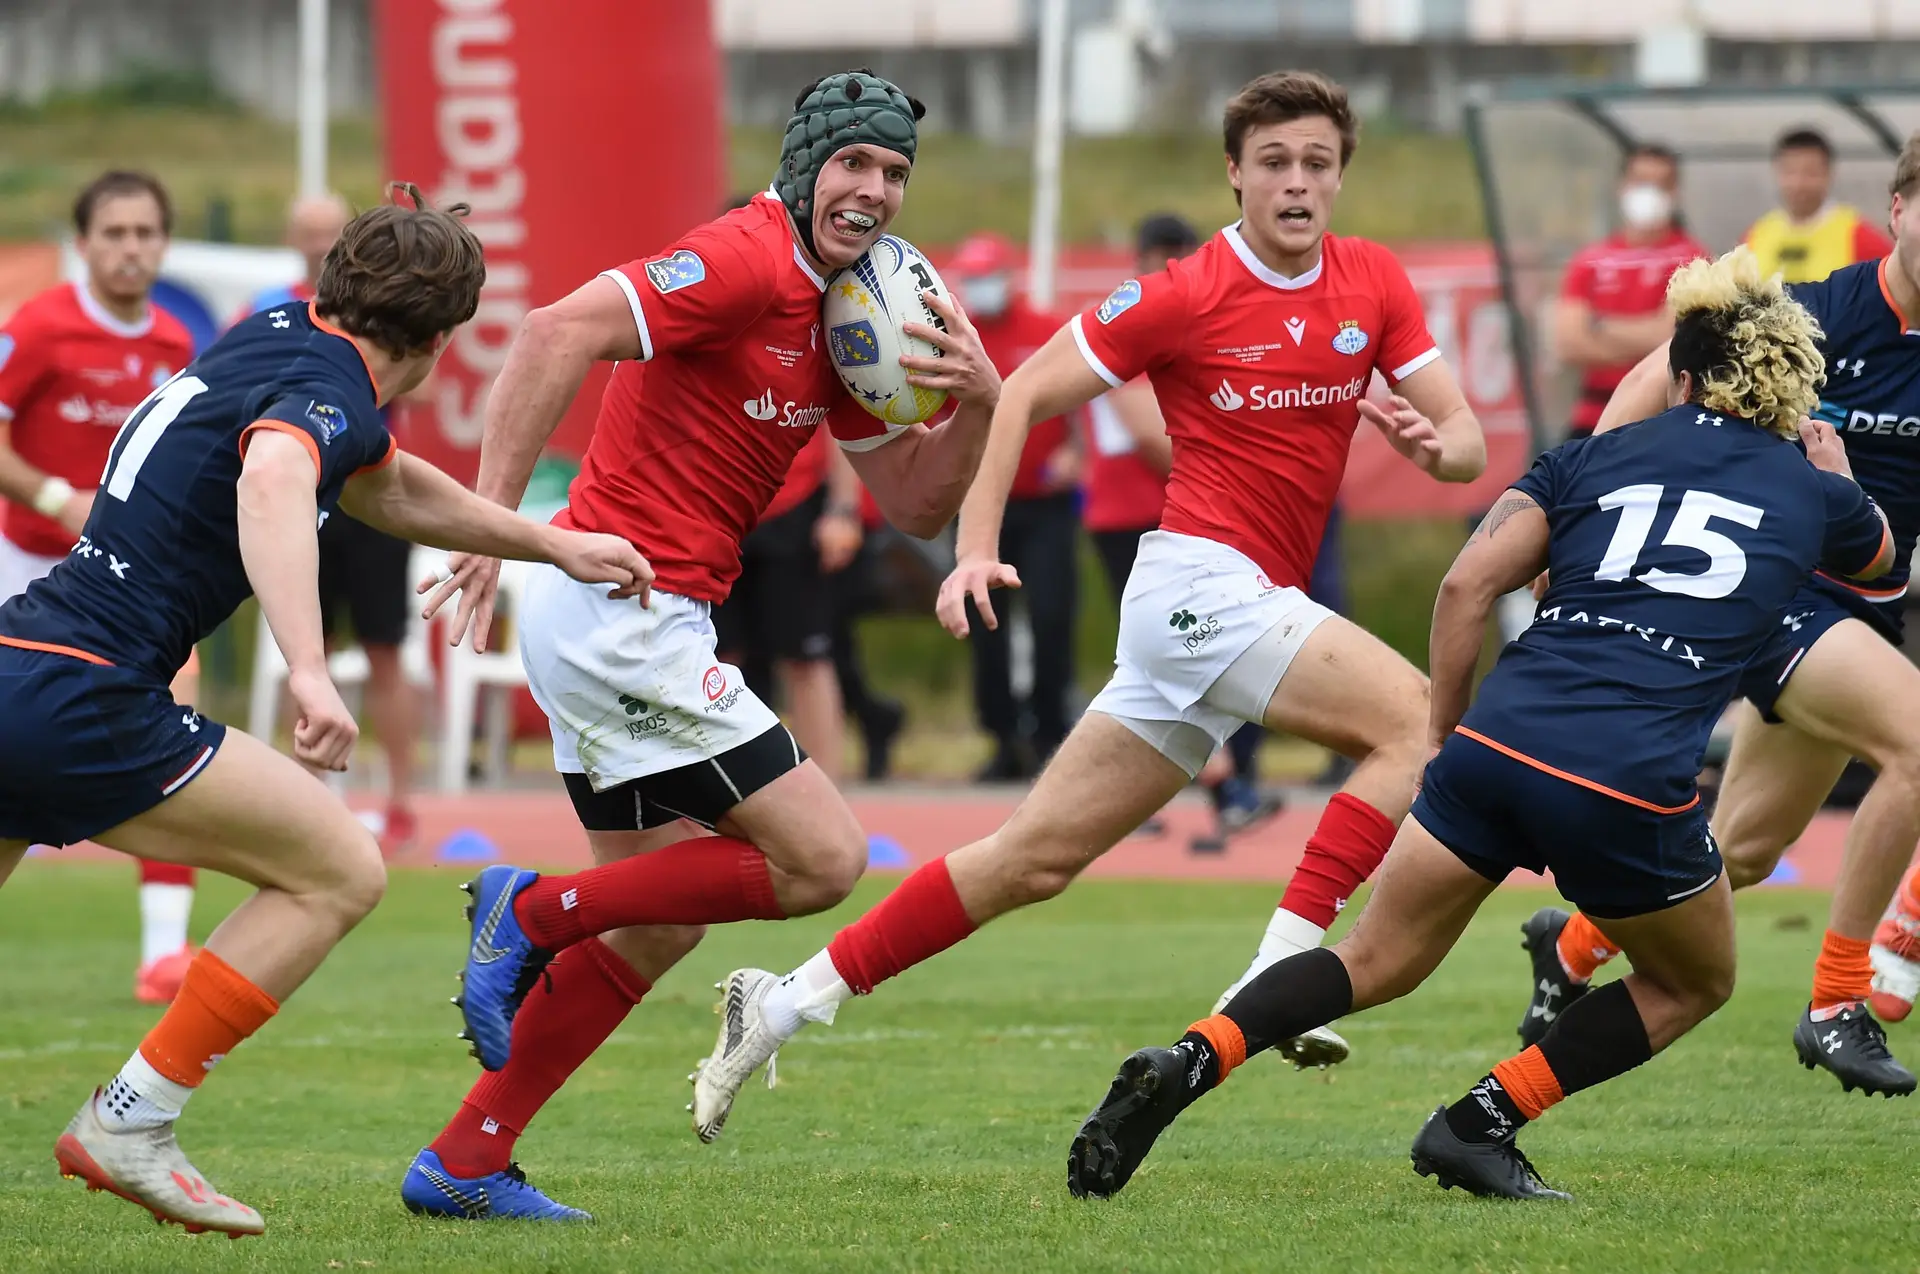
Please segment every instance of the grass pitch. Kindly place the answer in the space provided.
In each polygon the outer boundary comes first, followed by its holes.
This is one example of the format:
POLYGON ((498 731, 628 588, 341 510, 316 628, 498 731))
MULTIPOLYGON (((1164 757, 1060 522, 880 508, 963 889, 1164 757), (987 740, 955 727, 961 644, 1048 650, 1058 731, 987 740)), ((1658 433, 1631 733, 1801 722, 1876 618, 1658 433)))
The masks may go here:
MULTIPOLYGON (((183 1142, 203 1172, 267 1216, 264 1240, 194 1238, 55 1174, 51 1142, 89 1088, 108 1078, 158 1012, 130 1003, 136 907, 130 866, 34 861, 0 895, 0 1269, 11 1271, 363 1270, 487 1272, 666 1270, 1603 1270, 1913 1270, 1912 1104, 1854 1097, 1796 1066, 1788 1042, 1824 921, 1825 897, 1793 890, 1741 898, 1741 990, 1720 1016, 1638 1073, 1567 1101, 1522 1138, 1549 1181, 1578 1195, 1571 1206, 1486 1204, 1413 1176, 1406 1149, 1423 1116, 1511 1051, 1526 978, 1516 926, 1545 896, 1503 890, 1420 994, 1343 1024, 1357 1056, 1329 1079, 1259 1057, 1180 1121, 1125 1193, 1109 1203, 1076 1203, 1063 1186, 1067 1142, 1127 1051, 1174 1038, 1238 970, 1275 897, 1268 886, 1083 882, 1058 901, 1010 918, 788 1047, 777 1091, 748 1088, 719 1144, 700 1147, 686 1125, 687 1070, 712 1042, 711 982, 740 962, 787 968, 893 883, 875 879, 834 916, 718 930, 647 1002, 536 1122, 519 1156, 536 1184, 599 1218, 578 1229, 421 1221, 402 1210, 396 1188, 411 1154, 433 1136, 474 1075, 447 1002, 463 943, 453 871, 398 873, 385 903, 263 1034, 222 1065, 182 1121, 183 1142)), ((202 893, 201 932, 241 896, 222 881, 202 893)), ((1895 1032, 1895 1050, 1915 1053, 1912 1032, 1895 1032)))

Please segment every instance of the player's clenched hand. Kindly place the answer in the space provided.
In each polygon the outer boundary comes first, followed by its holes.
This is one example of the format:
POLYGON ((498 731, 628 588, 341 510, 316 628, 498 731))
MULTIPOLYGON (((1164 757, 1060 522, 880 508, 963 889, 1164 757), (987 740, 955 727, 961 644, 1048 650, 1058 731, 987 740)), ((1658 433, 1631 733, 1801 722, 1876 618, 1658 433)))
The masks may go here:
POLYGON ((1799 434, 1810 462, 1817 468, 1851 479, 1853 475, 1843 441, 1828 421, 1803 417, 1799 424, 1799 434))
POLYGON ((900 363, 909 370, 908 383, 921 388, 948 390, 957 401, 992 408, 997 402, 1002 382, 975 329, 961 308, 951 299, 929 291, 921 293, 928 306, 946 322, 948 331, 943 332, 920 323, 902 324, 903 333, 928 341, 944 352, 941 357, 901 356, 900 363))
POLYGON ((294 734, 294 756, 302 763, 317 770, 342 771, 347 770, 358 736, 358 727, 327 673, 322 669, 297 670, 290 673, 288 687, 296 706, 297 716, 294 734))
POLYGON ((557 530, 551 561, 577 582, 589 584, 611 584, 616 587, 607 595, 613 599, 639 598, 642 606, 647 606, 654 572, 647 560, 626 540, 614 535, 557 530))
POLYGON ((844 569, 854 560, 864 540, 864 529, 857 515, 846 512, 828 510, 816 520, 813 531, 813 539, 819 554, 820 571, 824 574, 835 574, 844 569))
POLYGON ((1359 400, 1358 409, 1361 416, 1377 427, 1395 449, 1424 471, 1431 473, 1436 471, 1443 457, 1444 450, 1435 425, 1402 397, 1394 395, 1389 397, 1386 408, 1366 399, 1359 400))
POLYGON ((431 593, 422 609, 422 619, 430 621, 455 594, 459 595, 460 603, 449 626, 449 645, 458 647, 471 629, 473 651, 485 653, 491 625, 501 563, 499 559, 466 553, 452 553, 447 560, 449 575, 431 575, 418 585, 417 593, 431 593))
POLYGON ((989 630, 997 629, 998 623, 990 601, 990 590, 994 587, 1018 588, 1022 584, 1014 568, 991 558, 968 558, 960 561, 941 586, 936 603, 936 614, 943 626, 956 638, 965 638, 970 631, 965 604, 970 597, 989 630))

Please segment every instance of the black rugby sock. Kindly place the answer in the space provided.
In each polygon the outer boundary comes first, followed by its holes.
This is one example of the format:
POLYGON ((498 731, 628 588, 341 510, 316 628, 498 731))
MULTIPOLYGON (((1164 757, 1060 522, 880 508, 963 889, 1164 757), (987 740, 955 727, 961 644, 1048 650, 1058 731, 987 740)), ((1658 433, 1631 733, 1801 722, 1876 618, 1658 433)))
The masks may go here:
POLYGON ((1345 965, 1330 948, 1316 948, 1275 963, 1245 985, 1221 1011, 1221 1016, 1231 1019, 1243 1035, 1249 1057, 1308 1031, 1337 1020, 1351 1011, 1353 1002, 1352 984, 1345 965))
POLYGON ((1465 1096, 1447 1108, 1445 1116, 1448 1127, 1460 1140, 1471 1143, 1492 1144, 1509 1141, 1528 1121, 1497 1078, 1489 1072, 1465 1096))
POLYGON ((1588 993, 1561 1013, 1538 1046, 1559 1081, 1562 1095, 1570 1095, 1618 1076, 1650 1060, 1653 1052, 1645 1026, 1624 979, 1607 984, 1588 993))

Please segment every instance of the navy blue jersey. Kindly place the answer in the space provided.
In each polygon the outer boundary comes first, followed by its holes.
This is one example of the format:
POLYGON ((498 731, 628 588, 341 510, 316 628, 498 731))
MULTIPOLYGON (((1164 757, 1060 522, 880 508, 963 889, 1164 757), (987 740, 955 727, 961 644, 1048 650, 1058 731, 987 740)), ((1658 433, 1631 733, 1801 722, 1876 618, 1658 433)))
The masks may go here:
POLYGON ((1920 330, 1908 330, 1885 285, 1883 261, 1859 263, 1834 272, 1826 280, 1791 285, 1788 292, 1815 315, 1826 335, 1820 344, 1828 366, 1818 413, 1842 435, 1856 479, 1885 513, 1895 541, 1895 563, 1888 575, 1865 586, 1853 586, 1821 574, 1814 586, 1847 599, 1851 608, 1897 640, 1910 568, 1909 557, 1920 534, 1920 330))
POLYGON ((149 673, 163 683, 172 679, 198 641, 213 632, 251 592, 238 545, 235 493, 249 434, 258 429, 282 430, 303 441, 317 469, 317 498, 323 521, 350 477, 391 460, 394 442, 381 421, 374 384, 355 344, 303 306, 289 305, 246 318, 132 411, 115 440, 84 533, 67 558, 25 592, 0 606, 0 644, 52 647, 149 673))
POLYGON ((1883 547, 1887 532, 1859 485, 1813 468, 1796 447, 1741 420, 1685 405, 1625 429, 1567 443, 1542 455, 1514 487, 1539 504, 1549 521, 1549 587, 1531 627, 1504 650, 1462 723, 1465 730, 1538 765, 1658 809, 1681 809, 1694 798, 1694 781, 1711 727, 1733 694, 1742 668, 1779 624, 1782 610, 1818 564, 1844 574, 1866 570, 1883 547))

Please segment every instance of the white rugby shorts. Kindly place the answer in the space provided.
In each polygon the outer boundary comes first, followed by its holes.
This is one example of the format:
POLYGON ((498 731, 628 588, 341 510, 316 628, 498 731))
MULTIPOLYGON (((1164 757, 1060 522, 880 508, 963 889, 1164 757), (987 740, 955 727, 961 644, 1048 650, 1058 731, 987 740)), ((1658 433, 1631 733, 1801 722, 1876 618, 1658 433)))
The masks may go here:
POLYGON ((531 566, 518 622, 521 652, 532 694, 549 719, 557 771, 587 775, 596 793, 634 779, 716 758, 778 725, 778 718, 746 685, 738 668, 718 661, 709 603, 655 590, 646 609, 636 599, 610 600, 608 585, 582 585, 551 565, 531 566))
POLYGON ((47 575, 66 555, 44 556, 29 552, 0 534, 0 602, 25 592, 30 583, 47 575))
POLYGON ((1144 536, 1122 600, 1115 674, 1087 709, 1117 718, 1191 774, 1244 722, 1261 722, 1273 693, 1310 634, 1333 613, 1294 587, 1275 585, 1250 558, 1237 550, 1210 539, 1156 530, 1144 536), (1204 733, 1212 746, 1197 746, 1194 729, 1204 733))

